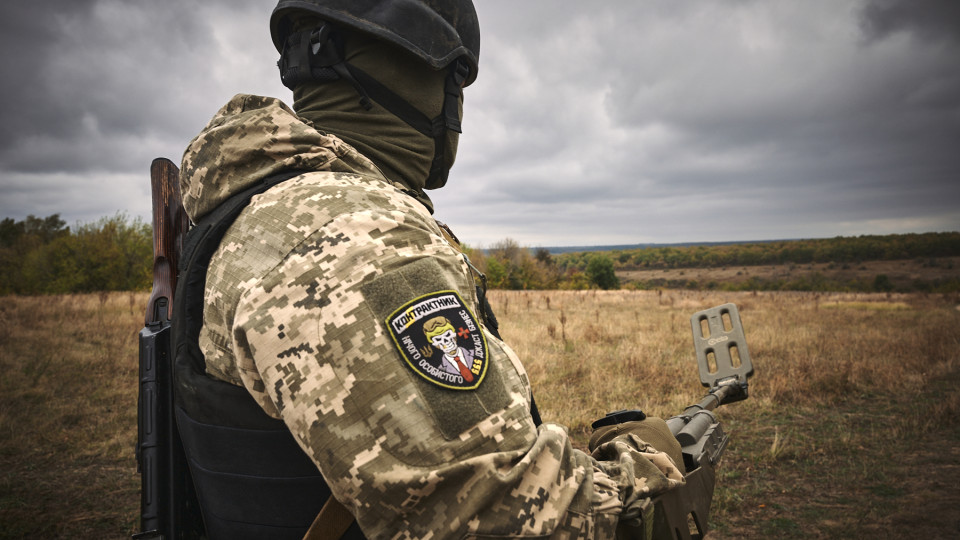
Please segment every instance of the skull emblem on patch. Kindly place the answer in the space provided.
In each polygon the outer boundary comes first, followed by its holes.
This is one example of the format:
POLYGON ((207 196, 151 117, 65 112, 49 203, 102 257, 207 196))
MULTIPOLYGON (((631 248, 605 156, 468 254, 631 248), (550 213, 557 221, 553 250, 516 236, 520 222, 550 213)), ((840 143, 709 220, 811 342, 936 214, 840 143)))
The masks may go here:
POLYGON ((457 390, 471 390, 477 388, 482 381, 486 371, 488 360, 486 340, 477 321, 456 291, 439 291, 414 299, 393 312, 386 320, 388 330, 408 366, 421 377, 442 387, 457 390))

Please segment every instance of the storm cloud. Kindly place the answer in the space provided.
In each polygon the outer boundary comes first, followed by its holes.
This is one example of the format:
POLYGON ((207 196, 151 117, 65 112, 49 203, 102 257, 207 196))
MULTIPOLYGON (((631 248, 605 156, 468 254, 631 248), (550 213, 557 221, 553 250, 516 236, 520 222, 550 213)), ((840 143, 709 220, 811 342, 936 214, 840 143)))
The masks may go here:
MULTIPOLYGON (((620 243, 740 240, 960 230, 960 71, 960 8, 953 0, 816 0, 807 2, 746 0, 675 2, 667 0, 590 2, 478 0, 482 39, 479 79, 465 93, 464 135, 448 187, 433 193, 438 213, 469 244, 486 245, 509 236, 527 245, 590 245, 620 243)), ((71 1, 4 4, 0 9, 3 121, 0 125, 0 218, 59 213, 69 221, 88 221, 120 211, 149 219, 149 162, 161 154, 176 161, 189 140, 233 93, 249 92, 291 99, 278 79, 267 23, 273 1, 71 1)))

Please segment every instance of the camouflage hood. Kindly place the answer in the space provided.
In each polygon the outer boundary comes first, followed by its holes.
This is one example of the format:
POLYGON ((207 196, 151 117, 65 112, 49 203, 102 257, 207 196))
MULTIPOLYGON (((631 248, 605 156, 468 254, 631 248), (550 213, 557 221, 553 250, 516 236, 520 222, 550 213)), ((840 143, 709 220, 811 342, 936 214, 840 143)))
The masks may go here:
POLYGON ((184 153, 181 166, 180 185, 184 208, 192 221, 196 222, 232 195, 264 178, 290 170, 349 172, 373 176, 383 179, 383 175, 372 162, 335 136, 323 133, 306 123, 281 101, 275 98, 238 94, 219 110, 201 132, 190 143, 184 153))

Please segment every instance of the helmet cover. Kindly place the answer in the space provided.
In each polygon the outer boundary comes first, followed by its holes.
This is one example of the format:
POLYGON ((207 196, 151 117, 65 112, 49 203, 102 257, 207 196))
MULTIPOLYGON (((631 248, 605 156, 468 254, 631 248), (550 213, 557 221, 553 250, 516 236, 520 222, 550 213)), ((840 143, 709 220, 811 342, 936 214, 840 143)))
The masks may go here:
POLYGON ((470 68, 464 86, 471 84, 477 77, 480 41, 478 18, 472 0, 280 0, 271 15, 270 26, 272 39, 278 51, 282 51, 287 37, 292 31, 292 15, 305 12, 333 23, 343 28, 367 34, 395 45, 415 55, 435 69, 442 69, 459 58, 470 68))

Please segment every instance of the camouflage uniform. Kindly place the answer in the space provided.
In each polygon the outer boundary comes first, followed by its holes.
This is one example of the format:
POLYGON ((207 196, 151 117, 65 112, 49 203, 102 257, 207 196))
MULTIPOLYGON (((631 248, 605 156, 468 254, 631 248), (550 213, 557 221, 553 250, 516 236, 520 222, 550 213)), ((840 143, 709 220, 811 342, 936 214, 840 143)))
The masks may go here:
POLYGON ((508 346, 481 327, 487 362, 474 389, 451 390, 421 376, 408 364, 386 321, 412 300, 440 291, 453 292, 476 314, 478 301, 470 264, 421 205, 349 145, 303 121, 278 100, 239 94, 220 110, 184 154, 181 180, 185 209, 195 221, 233 193, 261 178, 289 169, 310 170, 255 197, 226 234, 209 267, 201 342, 209 375, 247 388, 268 414, 282 419, 321 471, 336 497, 354 514, 368 538, 477 538, 500 537, 613 538, 618 525, 648 529, 652 511, 649 496, 684 481, 671 460, 633 435, 623 435, 599 446, 591 456, 573 449, 565 429, 548 423, 537 428, 530 417, 530 382, 518 358, 508 346))

